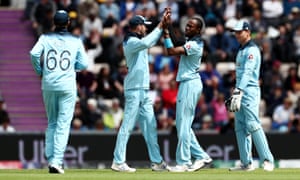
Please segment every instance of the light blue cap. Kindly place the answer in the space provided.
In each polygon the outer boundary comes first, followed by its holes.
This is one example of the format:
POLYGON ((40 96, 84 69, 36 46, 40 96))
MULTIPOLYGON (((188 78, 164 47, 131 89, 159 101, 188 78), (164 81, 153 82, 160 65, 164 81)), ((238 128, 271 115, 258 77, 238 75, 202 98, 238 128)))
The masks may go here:
POLYGON ((237 23, 232 30, 235 31, 250 30, 251 30, 250 25, 247 21, 243 20, 238 21, 237 23))

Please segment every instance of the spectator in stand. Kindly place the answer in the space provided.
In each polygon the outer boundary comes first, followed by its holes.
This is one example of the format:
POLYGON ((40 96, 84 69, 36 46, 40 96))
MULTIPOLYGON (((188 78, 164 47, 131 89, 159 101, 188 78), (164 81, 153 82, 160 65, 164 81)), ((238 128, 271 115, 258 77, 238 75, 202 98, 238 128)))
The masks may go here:
POLYGON ((276 130, 280 132, 287 132, 292 121, 294 109, 293 110, 292 102, 289 98, 285 98, 282 104, 279 104, 275 109, 272 116, 273 121, 272 124, 272 130, 276 130))
POLYGON ((57 8, 55 2, 52 0, 40 0, 35 3, 31 11, 31 15, 30 17, 32 24, 32 26, 35 32, 37 37, 39 37, 41 34, 52 31, 53 23, 52 24, 52 19, 57 8))
POLYGON ((238 0, 225 0, 224 4, 223 5, 224 7, 223 16, 222 16, 224 21, 227 21, 228 19, 235 18, 238 13, 238 0))
POLYGON ((300 133, 300 97, 298 97, 296 105, 294 109, 293 117, 292 120, 293 118, 291 125, 290 129, 289 127, 289 132, 294 133, 300 133))
POLYGON ((252 33, 256 34, 257 33, 260 31, 265 32, 267 32, 267 23, 263 17, 262 18, 261 10, 259 9, 254 9, 253 14, 249 20, 249 22, 253 30, 252 29, 252 33))
POLYGON ((76 80, 77 82, 78 92, 81 99, 87 99, 95 96, 96 89, 98 85, 96 79, 95 80, 95 76, 92 72, 85 70, 83 70, 79 72, 78 71, 76 80))
POLYGON ((293 48, 294 52, 293 57, 294 63, 295 61, 297 65, 299 65, 300 59, 300 24, 297 26, 296 26, 294 31, 293 32, 292 38, 293 44, 293 48))
POLYGON ((1 97, 1 93, 0 96, 0 123, 1 125, 4 120, 7 115, 8 117, 8 113, 5 108, 5 102, 3 98, 1 97))
POLYGON ((158 130, 161 130, 166 131, 171 133, 174 127, 174 121, 175 115, 168 112, 168 109, 163 106, 163 102, 161 98, 159 97, 158 96, 155 100, 153 105, 155 117, 157 121, 157 126, 158 130))
POLYGON ((242 3, 240 8, 238 17, 241 17, 248 18, 252 16, 254 10, 257 9, 261 9, 261 1, 259 0, 242 0, 242 3))
POLYGON ((253 36, 253 40, 259 47, 261 51, 262 55, 262 62, 261 73, 264 74, 264 71, 268 71, 272 69, 272 53, 271 51, 272 47, 271 40, 267 35, 264 29, 263 28, 259 28, 255 35, 254 33, 253 36))
POLYGON ((99 16, 103 22, 104 27, 112 27, 113 24, 120 22, 120 9, 119 5, 114 2, 114 0, 105 0, 104 2, 100 3, 99 8, 99 16))
POLYGON ((150 80, 150 84, 153 88, 158 89, 158 75, 156 71, 155 70, 155 65, 153 61, 153 60, 149 62, 149 66, 150 80))
POLYGON ((200 130, 200 129, 202 125, 202 120, 204 116, 208 114, 211 115, 212 115, 212 110, 210 104, 206 103, 206 98, 204 94, 203 93, 200 97, 199 102, 198 100, 197 106, 195 112, 195 117, 193 122, 192 127, 194 130, 200 130))
POLYGON ((119 97, 118 96, 116 89, 114 85, 114 79, 111 77, 110 72, 110 67, 108 66, 103 66, 100 70, 96 77, 97 83, 98 85, 96 89, 96 93, 97 97, 99 97, 105 100, 110 100, 115 97, 119 97))
POLYGON ((75 11, 77 10, 77 1, 71 0, 55 0, 56 2, 57 9, 61 10, 65 10, 66 12, 75 11))
POLYGON ((212 27, 216 26, 218 22, 222 22, 223 21, 222 12, 222 2, 216 3, 215 1, 211 0, 203 0, 202 3, 199 8, 199 12, 197 11, 198 14, 202 15, 205 21, 207 27, 212 27))
POLYGON ((107 111, 103 113, 103 121, 105 128, 105 129, 112 130, 118 130, 120 126, 123 119, 124 113, 124 112, 121 106, 120 107, 120 102, 117 98, 113 98, 112 100, 112 104, 107 111))
POLYGON ((270 89, 268 98, 266 99, 267 109, 266 115, 270 117, 272 117, 274 111, 277 106, 281 104, 284 100, 286 96, 285 90, 283 89, 282 85, 275 85, 277 86, 273 86, 272 89, 270 89))
POLYGON ((176 0, 165 0, 159 3, 158 4, 158 11, 160 15, 162 15, 165 9, 166 8, 168 7, 172 9, 171 21, 174 23, 178 23, 179 21, 179 8, 178 4, 176 0))
MULTIPOLYGON (((280 72, 281 62, 278 60, 274 60, 270 69, 268 64, 264 64, 262 73, 263 73, 261 77, 262 77, 262 98, 265 99, 266 99, 268 105, 270 105, 270 102, 267 101, 270 100, 272 101, 272 98, 274 98, 275 93, 277 94, 279 93, 274 91, 276 87, 282 87, 283 85, 284 79, 282 73, 280 72)), ((279 97, 280 96, 276 95, 275 97, 279 97)), ((285 92, 284 91, 283 88, 281 91, 285 92)))
POLYGON ((134 0, 124 0, 126 1, 121 1, 120 4, 120 19, 123 20, 127 18, 128 14, 132 14, 130 13, 135 12, 137 6, 137 2, 134 0))
POLYGON ((178 86, 176 81, 177 80, 173 79, 169 81, 169 88, 165 89, 162 89, 161 94, 162 101, 163 103, 163 107, 169 110, 168 111, 168 112, 174 115, 175 114, 176 106, 176 102, 178 90, 178 86))
POLYGON ((283 5, 282 1, 280 0, 264 0, 262 3, 262 10, 263 16, 266 21, 268 26, 272 26, 275 27, 280 24, 280 20, 284 12, 283 5))
POLYGON ((99 121, 103 121, 102 117, 102 113, 98 106, 98 103, 96 99, 94 98, 89 98, 86 102, 86 109, 84 111, 84 120, 83 125, 87 127, 87 128, 91 130, 91 129, 95 129, 96 123, 99 119, 99 121))
POLYGON ((228 69, 228 70, 225 74, 224 73, 222 77, 224 89, 223 92, 225 96, 226 100, 230 95, 230 94, 234 88, 235 86, 236 81, 235 68, 234 64, 231 64, 228 69))
POLYGON ((219 92, 222 88, 222 78, 220 74, 216 69, 212 62, 207 61, 205 64, 205 69, 201 71, 200 72, 200 76, 202 80, 203 84, 203 93, 204 93, 206 98, 206 102, 209 103, 211 101, 215 94, 219 92))
POLYGON ((216 28, 216 34, 215 34, 210 37, 210 41, 209 46, 211 54, 210 60, 215 64, 218 62, 224 62, 231 60, 231 62, 233 58, 231 58, 232 54, 231 41, 229 35, 230 34, 225 33, 225 29, 222 23, 217 23, 216 28))
POLYGON ((286 91, 290 91, 292 93, 296 93, 296 84, 300 83, 300 79, 297 73, 297 67, 293 66, 290 66, 288 70, 288 72, 287 76, 284 80, 284 87, 283 87, 286 91))
POLYGON ((86 51, 88 58, 88 66, 87 71, 89 71, 93 73, 97 73, 94 71, 96 70, 95 65, 95 59, 100 55, 101 55, 103 49, 99 39, 100 37, 100 33, 99 35, 95 29, 91 31, 90 36, 90 37, 85 39, 84 43, 86 51))
POLYGON ((74 131, 83 131, 88 129, 84 126, 83 127, 83 123, 82 120, 78 118, 74 118, 71 124, 71 130, 74 131))
MULTIPOLYGON (((86 122, 85 117, 86 100, 83 100, 78 97, 77 96, 76 101, 75 108, 73 117, 73 121, 76 119, 80 121, 81 121, 81 126, 83 129, 87 129, 87 127, 84 123, 86 122)), ((73 126, 73 122, 72 123, 73 126)))
POLYGON ((147 11, 147 14, 144 16, 147 18, 152 16, 156 16, 157 15, 157 11, 156 6, 154 2, 150 0, 141 0, 137 3, 136 14, 144 14, 141 12, 146 11, 147 11))
POLYGON ((10 119, 8 114, 5 115, 1 117, 2 119, 2 123, 0 125, 0 133, 4 132, 2 133, 4 133, 8 132, 6 133, 11 133, 16 131, 14 127, 10 124, 10 119))
POLYGON ((152 24, 147 26, 147 33, 151 32, 159 22, 158 16, 159 17, 155 2, 151 0, 140 0, 137 5, 137 7, 135 13, 137 15, 141 15, 147 19, 152 22, 152 24))
MULTIPOLYGON (((201 8, 200 8, 202 4, 202 1, 196 0, 187 0, 183 1, 177 1, 178 4, 180 8, 179 9, 179 17, 181 17, 187 14, 187 11, 188 7, 193 7, 195 8, 195 12, 200 15, 199 13, 201 8)), ((183 31, 181 32, 184 32, 184 28, 183 31)))
POLYGON ((221 134, 233 134, 235 133, 234 126, 234 113, 230 112, 228 114, 228 123, 226 125, 221 128, 220 133, 221 134))
POLYGON ((290 33, 284 23, 281 23, 278 27, 279 33, 278 37, 274 38, 272 42, 272 59, 274 59, 278 60, 282 62, 290 62, 292 59, 294 54, 292 50, 293 44, 293 42, 291 38, 290 37, 290 33))
POLYGON ((300 133, 300 119, 298 118, 294 120, 293 119, 292 124, 289 130, 290 133, 300 133))
POLYGON ((90 11, 91 12, 95 13, 94 12, 98 13, 99 9, 99 7, 98 3, 94 0, 80 0, 80 2, 79 2, 77 10, 78 14, 79 21, 81 24, 84 20, 86 18, 90 15, 90 11))
POLYGON ((298 7, 296 7, 296 6, 292 8, 290 12, 287 16, 286 18, 288 22, 289 23, 290 23, 292 30, 295 31, 298 27, 300 24, 300 6, 298 7))
POLYGON ((220 93, 218 93, 215 98, 211 101, 211 105, 213 116, 213 123, 212 123, 214 128, 219 131, 228 123, 228 113, 224 102, 225 100, 224 94, 220 93))
POLYGON ((121 107, 124 107, 124 95, 123 97, 124 89, 124 80, 128 72, 127 66, 126 65, 126 61, 123 59, 119 64, 118 71, 113 74, 112 77, 114 82, 114 86, 116 89, 117 98, 121 101, 120 102, 121 107))
POLYGON ((230 55, 228 60, 232 62, 234 62, 234 54, 238 51, 239 45, 239 44, 234 35, 232 32, 232 28, 233 28, 237 21, 238 20, 234 18, 230 18, 232 19, 229 19, 225 22, 224 27, 224 31, 225 29, 224 33, 227 34, 228 37, 230 42, 229 43, 230 47, 228 48, 230 53, 228 54, 230 55))
POLYGON ((215 133, 218 131, 215 131, 214 126, 213 119, 211 115, 209 114, 207 114, 203 116, 202 121, 201 127, 200 130, 202 133, 215 133))
MULTIPOLYGON (((103 22, 98 16, 97 9, 91 9, 88 14, 86 18, 83 19, 82 30, 83 34, 86 39, 89 39, 90 44, 94 46, 96 46, 96 44, 100 43, 101 35, 103 32, 103 22)), ((88 48, 89 50, 89 47, 88 48)))
POLYGON ((169 62, 162 62, 163 65, 162 66, 161 70, 158 74, 158 86, 159 90, 165 90, 170 89, 170 83, 174 78, 175 80, 175 74, 171 71, 169 62))

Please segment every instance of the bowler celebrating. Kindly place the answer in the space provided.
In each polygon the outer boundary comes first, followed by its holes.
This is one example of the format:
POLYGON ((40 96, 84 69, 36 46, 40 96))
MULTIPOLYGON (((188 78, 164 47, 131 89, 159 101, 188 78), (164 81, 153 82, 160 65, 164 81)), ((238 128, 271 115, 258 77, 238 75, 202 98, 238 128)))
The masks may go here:
POLYGON ((200 16, 196 16, 189 19, 185 28, 185 35, 187 40, 183 45, 174 47, 173 41, 177 41, 174 37, 170 35, 169 29, 164 29, 164 42, 168 55, 180 55, 180 59, 176 81, 180 83, 176 103, 176 127, 178 140, 176 152, 176 160, 177 164, 175 167, 169 168, 169 171, 174 172, 196 171, 204 167, 213 161, 200 145, 191 127, 194 119, 196 106, 202 92, 202 82, 199 73, 199 69, 203 53, 204 43, 201 37, 201 35, 205 27, 204 19, 200 16))

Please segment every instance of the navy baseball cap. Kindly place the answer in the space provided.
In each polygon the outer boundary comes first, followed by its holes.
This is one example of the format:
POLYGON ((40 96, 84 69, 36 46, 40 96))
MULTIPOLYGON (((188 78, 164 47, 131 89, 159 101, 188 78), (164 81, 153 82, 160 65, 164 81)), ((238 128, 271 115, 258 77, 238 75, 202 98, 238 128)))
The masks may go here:
POLYGON ((68 21, 69 21, 69 17, 67 12, 63 10, 58 10, 55 14, 53 20, 54 20, 54 24, 57 25, 67 25, 68 21))
POLYGON ((147 21, 143 16, 139 15, 136 15, 130 19, 129 22, 129 26, 134 27, 138 25, 148 25, 152 24, 151 21, 147 21))
POLYGON ((238 31, 247 30, 251 30, 250 25, 247 21, 243 20, 239 20, 241 21, 238 21, 232 30, 233 31, 238 31))

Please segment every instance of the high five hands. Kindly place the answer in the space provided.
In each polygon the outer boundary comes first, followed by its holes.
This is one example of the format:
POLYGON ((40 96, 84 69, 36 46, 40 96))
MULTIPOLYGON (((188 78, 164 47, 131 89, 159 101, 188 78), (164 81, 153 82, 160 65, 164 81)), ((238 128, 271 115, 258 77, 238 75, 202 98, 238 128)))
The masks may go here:
POLYGON ((168 27, 171 23, 171 9, 172 8, 168 7, 167 8, 166 7, 163 15, 161 23, 162 21, 162 25, 163 29, 167 29, 168 27))

